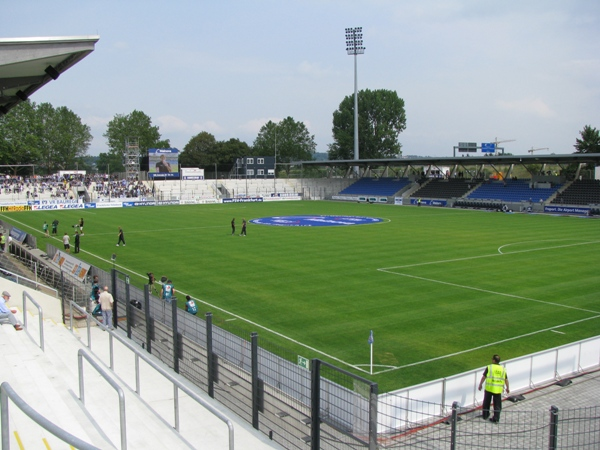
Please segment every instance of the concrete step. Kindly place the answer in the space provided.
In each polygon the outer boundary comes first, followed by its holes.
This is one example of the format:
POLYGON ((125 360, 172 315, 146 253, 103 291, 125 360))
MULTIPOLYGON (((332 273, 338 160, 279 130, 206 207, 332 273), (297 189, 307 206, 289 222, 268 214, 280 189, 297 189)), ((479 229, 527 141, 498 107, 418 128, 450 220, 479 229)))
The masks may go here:
MULTIPOLYGON (((224 422, 183 392, 178 389, 179 419, 179 432, 183 439, 195 448, 227 449, 229 445, 229 430, 224 422)), ((139 365, 140 397, 149 409, 170 427, 175 427, 174 387, 172 383, 140 358, 139 365)), ((227 417, 234 423, 236 448, 268 449, 282 448, 264 435, 251 427, 251 425, 240 418, 184 378, 174 373, 158 359, 146 354, 153 362, 168 371, 207 403, 227 417)), ((133 352, 115 339, 113 339, 113 360, 115 376, 132 391, 136 390, 135 359, 133 352)), ((91 327, 91 347, 98 359, 108 366, 110 366, 109 333, 98 327, 91 327)), ((81 329, 77 332, 87 346, 87 331, 81 329)), ((123 329, 115 332, 125 336, 123 329)))
MULTIPOLYGON (((77 384, 64 370, 60 363, 53 364, 48 357, 24 331, 17 332, 13 327, 4 325, 0 329, 0 355, 1 360, 0 375, 2 381, 8 382, 18 395, 36 411, 63 429, 85 441, 101 447, 107 446, 108 442, 100 438, 86 417, 84 411, 80 406, 73 389, 77 384)), ((30 419, 9 400, 11 443, 18 448, 41 448, 42 441, 62 448, 64 444, 30 419)))
MULTIPOLYGON (((3 381, 8 381, 18 394, 35 410, 62 428, 84 440, 100 447, 121 447, 119 401, 117 392, 97 372, 87 361, 83 362, 85 406, 79 399, 78 364, 77 354, 81 345, 62 324, 54 324, 45 320, 44 327, 46 351, 42 352, 24 331, 18 332, 9 326, 3 326, 0 343, 3 361, 1 372, 3 381)), ((124 388, 127 443, 130 448, 151 448, 156 445, 172 448, 186 448, 186 444, 172 428, 152 412, 140 398, 128 389, 124 388)), ((15 445, 22 445, 26 448, 38 448, 44 438, 50 443, 59 441, 25 416, 14 406, 9 408, 11 419, 11 430, 17 432, 12 439, 15 445)))
MULTIPOLYGON (((9 382, 15 391, 34 409, 57 425, 85 441, 102 448, 121 448, 118 394, 84 358, 83 362, 85 405, 79 400, 78 351, 88 345, 87 328, 71 330, 53 319, 44 319, 44 334, 45 352, 40 349, 38 316, 29 310, 26 331, 17 331, 10 325, 0 326, 0 380, 9 382)), ((124 390, 128 448, 206 448, 225 449, 229 447, 229 430, 226 424, 178 389, 179 417, 179 433, 175 432, 174 391, 173 384, 141 359, 139 365, 140 395, 136 394, 135 359, 133 352, 117 340, 113 339, 113 354, 114 372, 109 371, 110 357, 109 333, 100 327, 93 326, 90 330, 93 357, 124 390)), ((65 448, 65 444, 44 430, 19 411, 15 405, 10 405, 11 443, 19 448, 40 448, 41 441, 48 448, 65 448)), ((235 440, 238 448, 268 449, 281 448, 185 379, 175 375, 197 395, 231 419, 234 424, 235 440)), ((154 362, 169 370, 166 366, 150 356, 154 362)), ((124 336, 123 330, 115 330, 120 334, 124 336)), ((22 319, 20 311, 17 316, 22 319)))

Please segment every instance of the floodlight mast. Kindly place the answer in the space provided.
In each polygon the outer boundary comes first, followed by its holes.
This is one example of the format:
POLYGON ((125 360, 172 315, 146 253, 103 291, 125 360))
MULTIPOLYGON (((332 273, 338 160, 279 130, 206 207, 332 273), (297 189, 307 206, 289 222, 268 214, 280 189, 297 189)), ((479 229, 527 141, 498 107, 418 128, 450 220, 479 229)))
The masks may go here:
MULTIPOLYGON (((362 32, 362 27, 357 27, 353 28, 346 28, 346 45, 347 55, 354 55, 354 160, 359 160, 358 121, 358 109, 357 86, 357 55, 364 54, 365 47, 363 47, 362 32)), ((354 168, 357 173, 358 171, 358 166, 354 168)))

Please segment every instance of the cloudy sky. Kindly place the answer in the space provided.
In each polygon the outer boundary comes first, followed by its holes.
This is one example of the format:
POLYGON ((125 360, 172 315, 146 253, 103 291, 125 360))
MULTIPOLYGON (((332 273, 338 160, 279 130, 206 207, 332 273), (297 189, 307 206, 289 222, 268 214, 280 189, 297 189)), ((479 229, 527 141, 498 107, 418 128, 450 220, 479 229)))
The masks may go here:
POLYGON ((326 152, 331 141, 332 114, 345 96, 354 94, 354 60, 345 52, 345 27, 363 27, 365 54, 358 57, 358 88, 395 90, 406 103, 407 128, 399 137, 405 155, 450 156, 458 142, 512 141, 499 145, 512 154, 524 154, 531 148, 550 148, 537 153, 573 153, 573 144, 586 124, 600 129, 600 1, 594 0, 239 0, 103 0, 5 1, 0 37, 100 36, 95 52, 32 96, 32 100, 70 108, 91 128, 94 139, 89 153, 93 155, 108 151, 103 134, 112 117, 141 109, 159 127, 162 137, 181 150, 191 137, 204 130, 221 140, 236 138, 252 144, 261 126, 269 120, 277 121, 289 116, 305 123, 317 143, 317 152, 326 152))

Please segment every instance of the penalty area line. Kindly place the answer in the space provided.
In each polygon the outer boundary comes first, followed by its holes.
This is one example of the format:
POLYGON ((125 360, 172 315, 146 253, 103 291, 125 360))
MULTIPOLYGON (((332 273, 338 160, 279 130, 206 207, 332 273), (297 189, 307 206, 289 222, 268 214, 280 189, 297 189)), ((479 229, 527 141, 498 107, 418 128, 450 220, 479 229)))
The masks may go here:
POLYGON ((531 249, 518 250, 509 252, 503 252, 503 248, 513 245, 519 245, 527 242, 507 244, 498 247, 498 253, 495 253, 468 257, 443 260, 431 261, 398 266, 394 266, 377 269, 377 270, 386 271, 398 269, 402 269, 437 264, 442 264, 465 261, 502 256, 507 256, 515 254, 526 253, 572 247, 585 245, 596 244, 600 243, 600 241, 590 241, 588 242, 583 242, 553 246, 549 247, 543 247, 531 249))
POLYGON ((433 279, 397 272, 385 269, 376 269, 379 271, 391 274, 425 281, 433 283, 436 283, 459 288, 464 289, 511 298, 544 304, 564 308, 595 314, 600 314, 600 311, 590 310, 582 308, 545 301, 516 295, 479 288, 472 286, 462 285, 454 283, 433 279))
POLYGON ((416 362, 395 367, 391 369, 383 370, 372 374, 376 375, 402 369, 417 366, 468 353, 515 340, 550 331, 555 333, 566 334, 555 329, 572 325, 583 322, 600 318, 600 315, 595 316, 543 329, 501 340, 464 350, 416 362))

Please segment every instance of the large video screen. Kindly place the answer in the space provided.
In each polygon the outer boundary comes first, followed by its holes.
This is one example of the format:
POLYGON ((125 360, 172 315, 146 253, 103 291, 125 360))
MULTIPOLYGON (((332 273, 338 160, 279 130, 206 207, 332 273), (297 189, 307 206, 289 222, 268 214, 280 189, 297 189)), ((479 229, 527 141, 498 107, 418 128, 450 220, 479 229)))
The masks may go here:
POLYGON ((172 179, 179 179, 179 164, 178 162, 179 150, 174 148, 170 148, 166 149, 148 149, 149 167, 149 178, 172 179))

